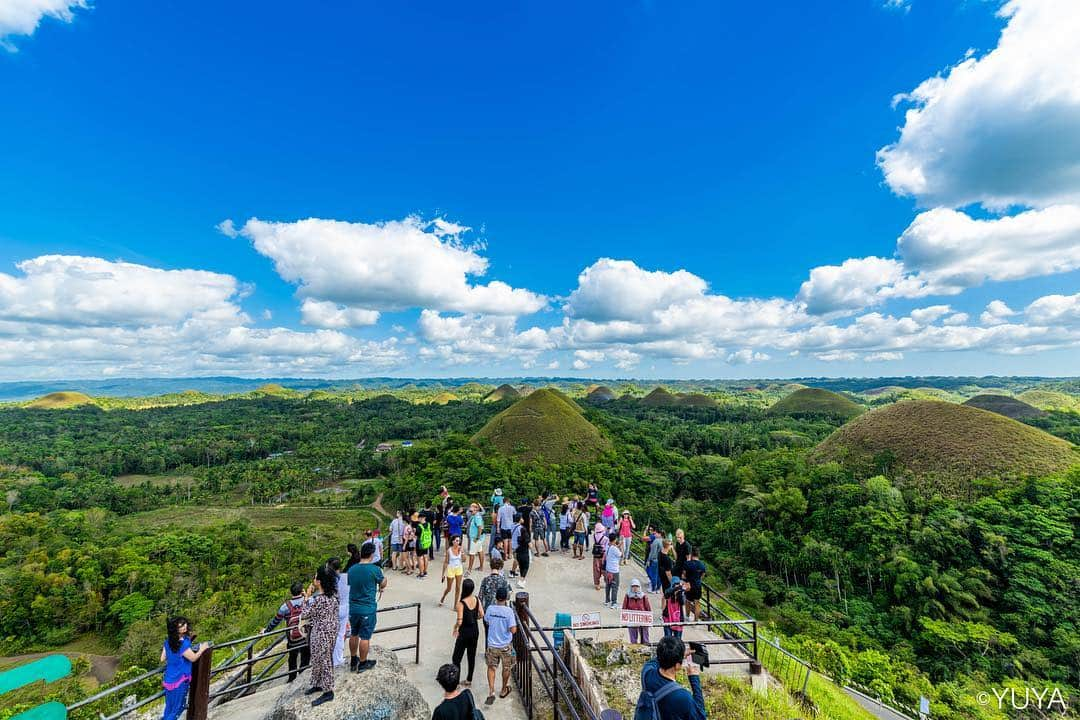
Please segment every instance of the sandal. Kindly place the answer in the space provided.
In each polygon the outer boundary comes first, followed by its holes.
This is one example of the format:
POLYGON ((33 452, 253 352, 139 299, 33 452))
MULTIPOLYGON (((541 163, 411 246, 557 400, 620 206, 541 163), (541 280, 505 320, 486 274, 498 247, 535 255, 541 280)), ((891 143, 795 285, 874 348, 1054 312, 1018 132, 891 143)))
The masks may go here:
POLYGON ((490 706, 494 704, 496 697, 496 696, 492 694, 487 697, 485 701, 485 705, 490 706))
POLYGON ((507 697, 510 693, 511 691, 510 687, 504 687, 502 691, 501 692, 500 691, 499 698, 503 698, 507 697))

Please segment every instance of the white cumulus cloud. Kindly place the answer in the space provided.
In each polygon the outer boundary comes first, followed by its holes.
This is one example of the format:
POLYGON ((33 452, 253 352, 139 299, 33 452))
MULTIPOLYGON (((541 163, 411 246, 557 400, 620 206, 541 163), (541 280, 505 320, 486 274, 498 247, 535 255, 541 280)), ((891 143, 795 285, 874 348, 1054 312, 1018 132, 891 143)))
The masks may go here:
POLYGON ((401 310, 415 307, 446 311, 520 316, 535 312, 548 305, 545 296, 498 281, 475 285, 470 279, 485 275, 490 264, 477 247, 462 243, 459 235, 468 229, 445 221, 427 222, 411 217, 399 221, 364 223, 311 218, 294 222, 268 222, 252 218, 237 231, 229 220, 219 225, 223 232, 247 237, 258 252, 273 260, 277 273, 286 281, 298 284, 301 297, 361 310, 401 310))
POLYGON ((0 4, 0 47, 12 52, 18 51, 9 38, 16 35, 32 35, 38 27, 43 18, 49 17, 68 23, 74 21, 74 10, 79 9, 87 9, 90 5, 84 0, 3 0, 0 4))
POLYGON ((1043 207, 1059 203, 1080 203, 1080 41, 1080 5, 1074 0, 1009 0, 999 10, 1007 22, 996 47, 982 56, 973 54, 897 99, 909 103, 898 141, 878 151, 878 162, 890 187, 899 194, 915 197, 922 206, 960 207, 976 203, 999 210, 1010 206, 1043 207))

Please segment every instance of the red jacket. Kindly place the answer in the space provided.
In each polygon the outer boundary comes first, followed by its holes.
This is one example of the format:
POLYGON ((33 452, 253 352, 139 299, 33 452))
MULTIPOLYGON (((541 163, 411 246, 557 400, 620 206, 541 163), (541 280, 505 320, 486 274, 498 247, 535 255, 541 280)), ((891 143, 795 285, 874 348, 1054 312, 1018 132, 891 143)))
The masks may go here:
POLYGON ((651 611, 651 607, 647 596, 643 595, 639 598, 631 598, 628 593, 624 598, 622 609, 638 611, 651 611))

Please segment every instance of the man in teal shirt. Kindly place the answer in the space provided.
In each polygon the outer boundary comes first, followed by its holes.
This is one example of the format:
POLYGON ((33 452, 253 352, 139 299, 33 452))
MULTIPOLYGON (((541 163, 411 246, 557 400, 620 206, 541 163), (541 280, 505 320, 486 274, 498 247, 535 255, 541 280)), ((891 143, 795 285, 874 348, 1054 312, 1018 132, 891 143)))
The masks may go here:
POLYGON ((365 542, 360 551, 360 562, 354 565, 348 570, 350 623, 350 671, 361 672, 375 666, 376 660, 368 660, 370 641, 375 629, 377 614, 377 594, 386 587, 387 582, 380 567, 372 562, 374 553, 374 544, 365 542))

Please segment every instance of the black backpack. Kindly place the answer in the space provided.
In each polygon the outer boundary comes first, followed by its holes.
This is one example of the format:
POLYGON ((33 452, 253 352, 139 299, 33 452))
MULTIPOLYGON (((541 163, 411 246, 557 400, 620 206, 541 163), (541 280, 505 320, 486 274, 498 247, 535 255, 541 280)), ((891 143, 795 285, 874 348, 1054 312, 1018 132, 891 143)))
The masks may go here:
POLYGON ((605 553, 605 547, 600 543, 595 541, 595 537, 592 547, 592 554, 593 558, 603 558, 605 553))

